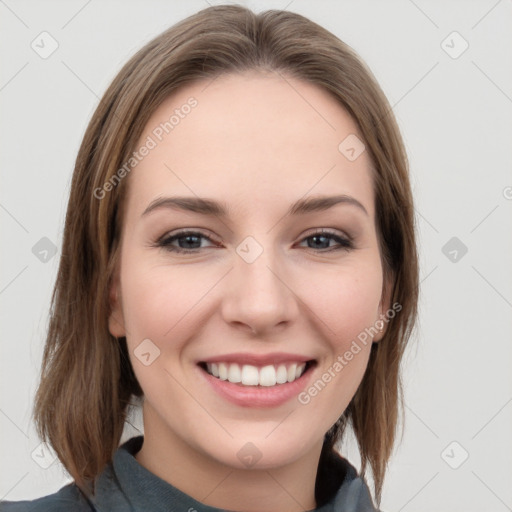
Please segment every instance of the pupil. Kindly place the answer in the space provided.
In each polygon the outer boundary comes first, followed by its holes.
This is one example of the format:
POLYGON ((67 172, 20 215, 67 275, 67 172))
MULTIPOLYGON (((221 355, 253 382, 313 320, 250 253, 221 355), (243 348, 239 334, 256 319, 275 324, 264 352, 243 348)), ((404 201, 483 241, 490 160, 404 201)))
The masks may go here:
POLYGON ((325 242, 326 237, 323 235, 315 235, 312 237, 315 242, 316 242, 320 239, 324 239, 325 242))
POLYGON ((185 238, 187 247, 185 248, 189 248, 188 243, 194 244, 194 240, 196 243, 198 238, 196 235, 187 235, 187 236, 183 238, 185 238))

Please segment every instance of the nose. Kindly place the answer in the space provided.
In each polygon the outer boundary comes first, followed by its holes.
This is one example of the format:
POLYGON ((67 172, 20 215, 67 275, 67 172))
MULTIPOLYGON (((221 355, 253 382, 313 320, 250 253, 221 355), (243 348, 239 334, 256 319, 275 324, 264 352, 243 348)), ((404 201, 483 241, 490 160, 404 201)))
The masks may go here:
POLYGON ((293 284, 283 266, 272 251, 265 249, 255 260, 250 263, 236 253, 234 259, 234 268, 228 275, 224 284, 225 288, 222 305, 222 313, 225 321, 235 327, 260 335, 268 334, 275 330, 280 330, 291 323, 299 312, 298 299, 293 290, 293 284))

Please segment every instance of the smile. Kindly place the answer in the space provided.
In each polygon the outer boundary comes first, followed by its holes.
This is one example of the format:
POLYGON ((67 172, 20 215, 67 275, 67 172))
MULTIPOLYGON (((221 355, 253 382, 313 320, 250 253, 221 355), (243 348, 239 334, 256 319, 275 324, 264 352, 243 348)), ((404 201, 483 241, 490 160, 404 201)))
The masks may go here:
POLYGON ((247 364, 241 364, 230 362, 201 363, 201 367, 209 374, 219 379, 243 386, 261 386, 270 387, 292 382, 301 377, 313 362, 298 362, 277 364, 275 365, 258 366, 247 364))

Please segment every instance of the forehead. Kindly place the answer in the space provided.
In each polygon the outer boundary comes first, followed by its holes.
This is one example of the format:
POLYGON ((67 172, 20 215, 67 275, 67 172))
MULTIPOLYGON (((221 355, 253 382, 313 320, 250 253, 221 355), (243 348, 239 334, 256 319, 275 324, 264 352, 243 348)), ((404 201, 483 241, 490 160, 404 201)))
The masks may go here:
POLYGON ((352 162, 340 148, 340 142, 362 139, 355 122, 337 100, 319 86, 275 73, 246 72, 242 74, 225 75, 187 85, 166 99, 153 114, 145 127, 137 148, 151 140, 152 148, 130 173, 129 204, 141 212, 158 195, 195 195, 203 197, 216 197, 239 208, 253 208, 279 201, 290 204, 302 196, 340 193, 352 195, 364 204, 373 218, 373 191, 369 158, 365 150, 352 162))

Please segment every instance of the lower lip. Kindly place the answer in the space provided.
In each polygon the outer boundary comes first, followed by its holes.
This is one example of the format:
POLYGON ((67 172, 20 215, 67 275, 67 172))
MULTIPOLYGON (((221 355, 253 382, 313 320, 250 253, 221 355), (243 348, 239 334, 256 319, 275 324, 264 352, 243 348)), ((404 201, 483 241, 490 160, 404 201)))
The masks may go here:
POLYGON ((244 407, 276 407, 283 404, 301 392, 306 387, 315 365, 313 365, 297 379, 290 383, 278 384, 274 386, 245 386, 232 383, 226 380, 222 380, 211 375, 202 368, 198 367, 200 372, 215 391, 225 399, 236 405, 244 407))

